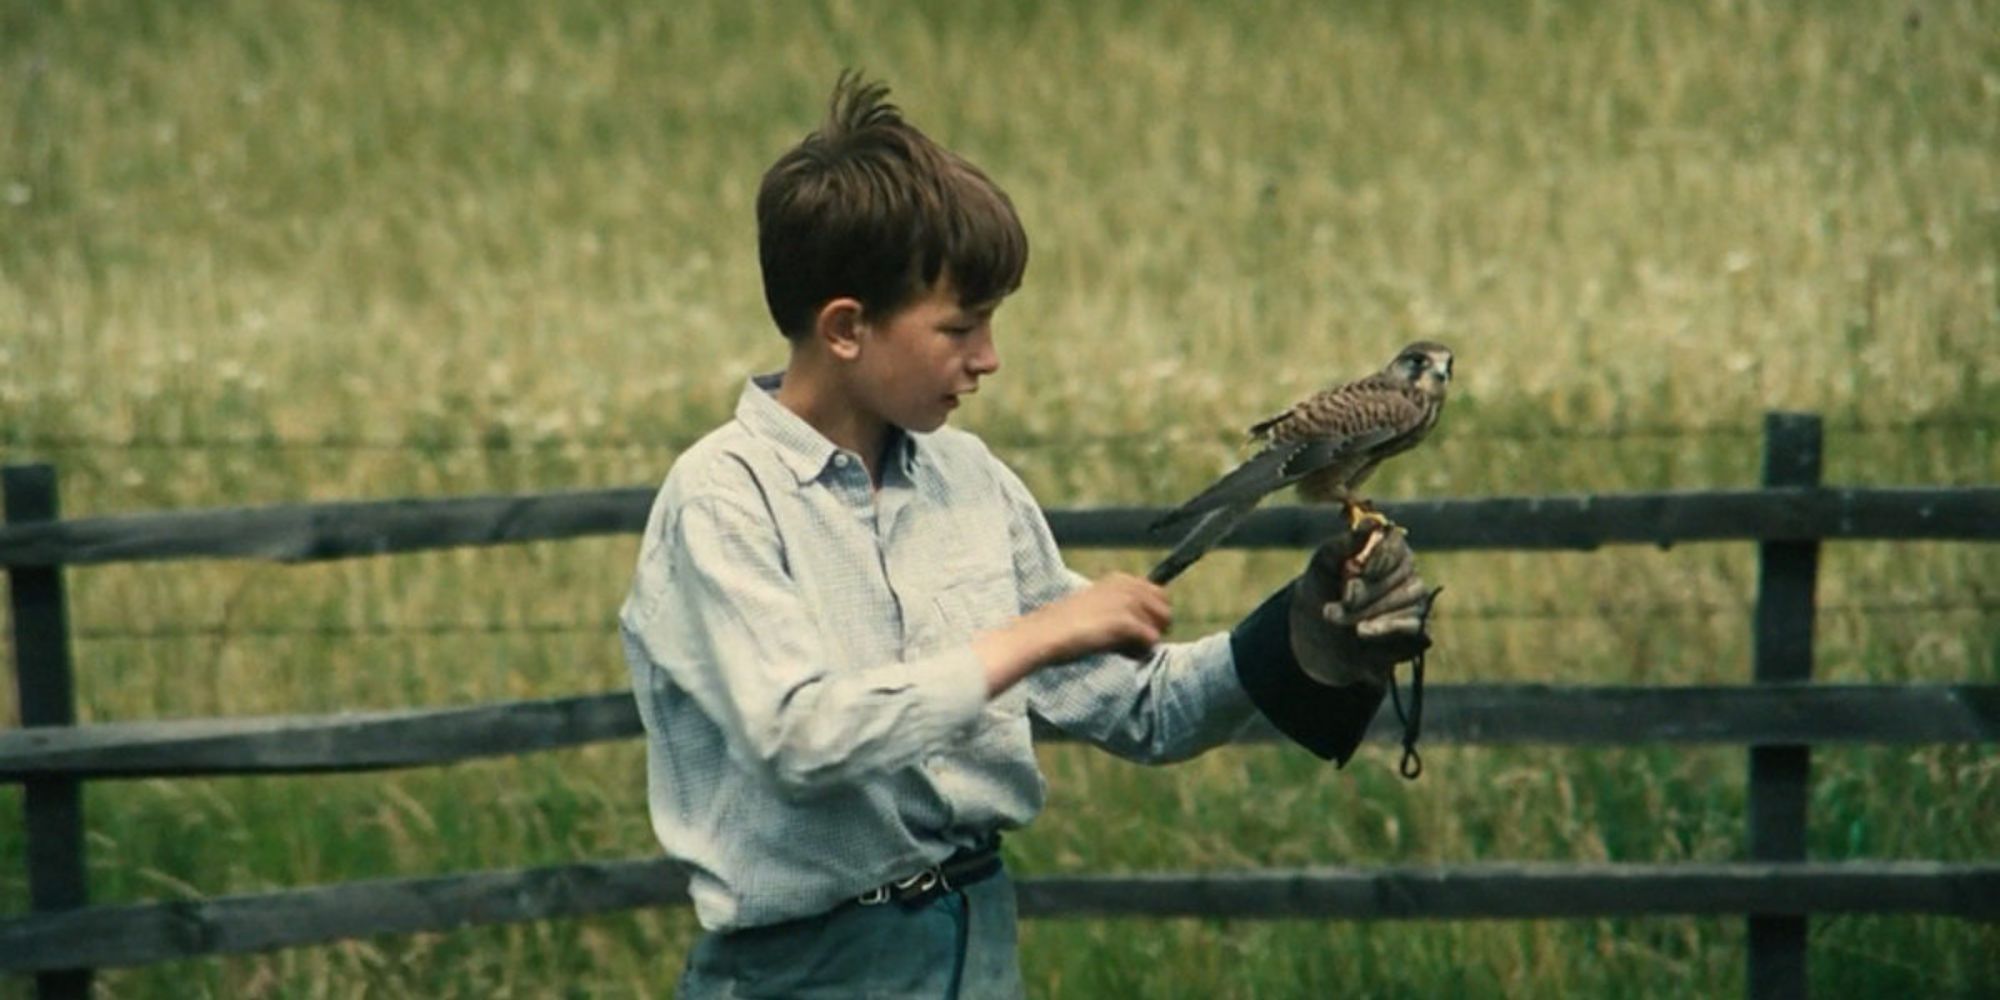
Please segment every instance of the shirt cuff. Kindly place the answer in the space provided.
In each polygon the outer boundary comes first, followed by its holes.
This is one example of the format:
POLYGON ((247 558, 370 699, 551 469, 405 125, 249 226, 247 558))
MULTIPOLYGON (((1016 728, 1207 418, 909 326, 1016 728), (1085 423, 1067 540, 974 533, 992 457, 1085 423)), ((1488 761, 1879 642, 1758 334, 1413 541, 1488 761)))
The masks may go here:
POLYGON ((1343 767, 1356 751, 1386 694, 1383 690, 1366 684, 1324 685, 1303 673, 1291 647, 1288 618, 1292 584, 1274 593, 1229 633, 1229 643, 1237 678, 1254 706, 1277 730, 1321 758, 1343 767))
POLYGON ((906 664, 908 678, 918 694, 917 703, 924 706, 923 743, 933 745, 953 738, 963 729, 977 720, 987 700, 987 686, 985 666, 969 643, 906 664))
POLYGON ((1182 666, 1178 668, 1193 679, 1201 708, 1200 717, 1227 722, 1232 734, 1256 716, 1257 712, 1237 674, 1232 651, 1232 641, 1228 633, 1216 633, 1179 646, 1182 666))

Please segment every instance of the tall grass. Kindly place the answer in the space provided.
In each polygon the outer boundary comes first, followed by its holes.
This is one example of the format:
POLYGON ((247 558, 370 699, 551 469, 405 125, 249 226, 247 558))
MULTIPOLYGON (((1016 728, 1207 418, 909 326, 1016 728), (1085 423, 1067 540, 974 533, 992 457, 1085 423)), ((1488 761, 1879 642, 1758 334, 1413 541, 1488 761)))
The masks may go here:
MULTIPOLYGON (((1763 410, 1805 408, 1828 416, 1827 478, 1842 483, 1992 483, 2000 466, 2000 37, 1990 5, 1576 2, 1199 5, 970 2, 899 7, 851 3, 0 2, 0 460, 58 462, 67 513, 654 483, 685 444, 728 416, 743 375, 783 364, 758 293, 750 203, 761 169, 813 125, 839 67, 882 75, 917 122, 982 164, 1015 196, 1035 246, 1027 285, 1001 313, 1003 371, 964 415, 1050 504, 1166 503, 1236 457, 1234 430, 1323 382, 1371 368, 1419 335, 1457 347, 1462 381, 1435 442, 1374 483, 1381 497, 1690 488, 1754 483, 1763 410)), ((630 538, 299 567, 180 563, 71 572, 81 714, 97 720, 446 704, 611 689, 624 681, 609 621, 630 572, 630 538)), ((1287 750, 1226 750, 1174 769, 1140 770, 1076 748, 1047 749, 1051 808, 1009 851, 1022 873, 1500 859, 1725 860, 1745 853, 1740 750, 1433 750, 1422 782, 1397 782, 1380 750, 1337 774, 1287 750)), ((638 751, 623 745, 388 776, 92 784, 88 792, 93 898, 115 902, 650 852, 638 751)), ((1064 920, 1028 924, 1023 953, 1036 993, 1053 996, 1712 995, 1742 988, 1740 920, 1373 924, 1064 920)), ((1431 555, 1424 572, 1449 587, 1437 679, 1676 683, 1744 680, 1754 556, 1744 545, 1549 555, 1431 555)), ((333 946, 105 974, 114 995, 665 995, 693 927, 679 910, 333 946)), ((1979 546, 1840 544, 1822 560, 1819 676, 1844 681, 2000 679, 2000 555, 1979 546)), ((2000 758, 1987 748, 1821 750, 1815 757, 1812 856, 1992 859, 2000 849, 2000 758)), ((1815 990, 1825 995, 1980 994, 2000 984, 2000 935, 1959 921, 1819 919, 1810 941, 1815 990)), ((1295 569, 1295 556, 1219 554, 1176 587, 1184 634, 1224 625, 1295 569)), ((19 824, 0 824, 0 902, 25 909, 19 824)), ((1139 553, 1076 553, 1085 571, 1141 566, 1139 553)))

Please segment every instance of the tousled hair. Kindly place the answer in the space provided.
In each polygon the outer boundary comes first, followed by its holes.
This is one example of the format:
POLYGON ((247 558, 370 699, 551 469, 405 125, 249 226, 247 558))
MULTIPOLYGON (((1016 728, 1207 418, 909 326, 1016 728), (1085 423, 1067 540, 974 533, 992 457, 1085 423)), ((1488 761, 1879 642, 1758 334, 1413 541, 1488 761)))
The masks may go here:
POLYGON ((846 70, 834 86, 825 123, 771 165, 761 183, 756 204, 760 260, 767 304, 777 326, 787 337, 805 336, 825 302, 848 295, 858 300, 869 318, 890 314, 915 300, 948 275, 961 305, 994 302, 1019 288, 1029 254, 1026 234, 1008 196, 977 167, 929 139, 887 101, 888 87, 846 70))

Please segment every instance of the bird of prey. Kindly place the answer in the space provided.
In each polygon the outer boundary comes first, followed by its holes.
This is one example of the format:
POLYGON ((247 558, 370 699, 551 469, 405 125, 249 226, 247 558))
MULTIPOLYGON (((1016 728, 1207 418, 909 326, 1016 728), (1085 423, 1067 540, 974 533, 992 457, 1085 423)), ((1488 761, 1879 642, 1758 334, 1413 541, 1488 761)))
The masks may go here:
POLYGON ((1226 537, 1266 495, 1296 483, 1305 500, 1343 503, 1350 527, 1372 520, 1388 523, 1354 496, 1354 491, 1388 458, 1416 446, 1437 423, 1452 374, 1453 355, 1446 346, 1421 340, 1403 348, 1383 370, 1358 380, 1326 388, 1248 429, 1252 441, 1264 443, 1262 450, 1177 509, 1155 521, 1151 530, 1160 532, 1190 524, 1179 543, 1148 577, 1159 585, 1173 579, 1226 537))

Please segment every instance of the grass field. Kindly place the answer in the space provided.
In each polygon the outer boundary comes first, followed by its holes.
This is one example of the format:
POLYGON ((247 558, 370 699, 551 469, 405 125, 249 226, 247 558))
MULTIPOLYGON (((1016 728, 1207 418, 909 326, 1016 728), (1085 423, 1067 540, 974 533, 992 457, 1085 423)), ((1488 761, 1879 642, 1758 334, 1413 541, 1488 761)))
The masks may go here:
MULTIPOLYGON (((1755 483, 1764 410, 1824 413, 1830 482, 1965 485, 2000 480, 2000 12, 1990 3, 1306 3, 734 3, 49 2, 0 0, 0 462, 57 462, 68 513, 657 483, 681 447, 728 415, 744 374, 783 364, 757 289, 751 202, 762 168, 812 126, 841 66, 883 76, 916 122, 982 164, 1015 196, 1035 245, 1025 288, 1000 313, 1003 372, 962 414, 1050 505, 1170 503, 1236 456, 1234 430, 1323 382, 1372 368, 1419 335, 1456 347, 1461 381, 1433 446, 1371 484, 1383 498, 1693 488, 1755 483)), ((625 683, 610 620, 630 574, 633 538, 312 565, 168 564, 69 573, 81 714, 95 720, 441 705, 612 689, 625 683)), ((1228 749, 1174 769, 1144 770, 1077 748, 1047 749, 1051 807, 1009 850, 1023 874, 1505 859, 1729 860, 1746 853, 1741 750, 1430 750, 1422 782, 1399 782, 1386 747, 1337 774, 1295 751, 1228 749)), ((93 784, 87 794, 94 899, 187 898, 341 880, 648 854, 640 753, 631 744, 388 776, 93 784)), ((1665 919, 1523 923, 1030 922, 1023 957, 1037 996, 1717 996, 1742 991, 1741 921, 1665 919)), ((1746 680, 1754 554, 1744 545, 1554 555, 1432 555, 1425 574, 1451 587, 1433 679, 1676 684, 1746 680)), ((118 996, 660 996, 669 993, 693 924, 677 909, 111 972, 100 981, 118 996)), ((1842 544, 1823 556, 1818 676, 1841 681, 2000 681, 2000 552, 1979 546, 1842 544)), ((1812 857, 1986 859, 2000 857, 2000 754, 1989 748, 1828 749, 1814 755, 1812 857)), ((1941 919, 1826 919, 1811 928, 1812 983, 1818 996, 1989 995, 2000 989, 2000 930, 1941 919)), ((1226 624, 1295 568, 1297 556, 1220 554, 1175 586, 1183 635, 1226 624)), ((0 910, 25 910, 20 825, 0 820, 0 910)), ((1084 571, 1141 567, 1141 552, 1075 554, 1084 571)))

